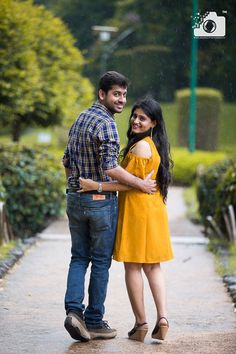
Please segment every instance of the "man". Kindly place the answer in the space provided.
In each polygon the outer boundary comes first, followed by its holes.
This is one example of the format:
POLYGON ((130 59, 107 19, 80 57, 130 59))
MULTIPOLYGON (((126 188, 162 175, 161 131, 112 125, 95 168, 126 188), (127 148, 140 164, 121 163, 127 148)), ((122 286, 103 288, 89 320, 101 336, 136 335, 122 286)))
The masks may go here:
POLYGON ((100 183, 97 191, 79 193, 79 177, 90 178, 99 181, 107 181, 115 179, 141 190, 146 193, 151 193, 155 187, 155 182, 150 179, 142 180, 130 174, 119 166, 117 160, 119 149, 119 137, 114 117, 114 113, 121 113, 126 102, 128 80, 121 74, 110 70, 102 76, 99 82, 98 99, 90 108, 81 113, 70 129, 68 142, 63 159, 68 179, 67 200, 67 212, 72 242, 71 259, 68 275, 65 299, 65 307, 67 316, 65 320, 65 327, 73 339, 84 341, 97 338, 106 339, 116 337, 116 330, 111 328, 106 321, 103 321, 104 309, 111 259, 114 243, 117 219, 117 200, 116 193, 110 192, 103 192, 100 183), (85 276, 87 268, 91 262, 91 268, 88 292, 88 307, 83 305, 85 276))

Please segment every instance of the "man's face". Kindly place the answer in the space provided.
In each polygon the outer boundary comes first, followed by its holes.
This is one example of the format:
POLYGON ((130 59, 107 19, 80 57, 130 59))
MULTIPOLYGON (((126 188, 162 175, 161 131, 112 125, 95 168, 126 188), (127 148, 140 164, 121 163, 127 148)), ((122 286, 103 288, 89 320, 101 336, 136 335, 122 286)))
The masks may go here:
POLYGON ((117 85, 115 85, 106 93, 100 89, 99 92, 99 97, 100 103, 101 103, 113 114, 117 113, 121 113, 126 103, 127 88, 121 87, 117 85))

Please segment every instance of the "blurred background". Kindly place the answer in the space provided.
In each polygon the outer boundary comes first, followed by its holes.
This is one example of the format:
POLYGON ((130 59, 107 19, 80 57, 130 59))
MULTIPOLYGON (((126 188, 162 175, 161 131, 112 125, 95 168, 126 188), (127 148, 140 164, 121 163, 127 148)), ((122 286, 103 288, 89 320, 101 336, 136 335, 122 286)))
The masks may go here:
MULTIPOLYGON (((1 135, 5 134, 7 128, 15 141, 24 138, 25 133, 35 142, 42 144, 54 143, 61 139, 61 146, 65 143, 63 136, 80 111, 89 105, 95 97, 97 83, 101 74, 107 70, 117 70, 126 75, 132 83, 129 89, 127 107, 122 115, 116 115, 122 142, 125 143, 125 134, 130 107, 138 97, 151 93, 162 105, 170 140, 172 146, 188 146, 187 131, 182 132, 188 125, 189 113, 185 107, 185 114, 178 112, 182 107, 177 95, 178 91, 190 87, 191 73, 192 19, 194 0, 175 1, 151 0, 147 2, 143 0, 98 0, 94 2, 83 0, 59 0, 11 1, 1 0, 2 12, 1 58, 2 74, 0 91, 1 107, 1 135), (63 126, 63 130, 44 129, 37 132, 34 127, 63 126)), ((197 148, 232 151, 235 146, 235 128, 236 66, 235 61, 236 45, 234 39, 236 19, 236 8, 234 0, 229 0, 224 4, 218 0, 209 1, 201 0, 197 3, 199 12, 213 11, 226 18, 226 38, 199 39, 196 55, 197 78, 196 87, 214 89, 218 92, 205 92, 205 103, 211 97, 216 110, 209 107, 206 114, 214 117, 198 117, 199 129, 203 130, 197 148), (214 135, 212 144, 205 146, 203 140, 207 140, 212 133, 214 135), (206 124, 206 119, 210 119, 210 123, 206 124), (204 125, 208 126, 207 132, 204 125)))

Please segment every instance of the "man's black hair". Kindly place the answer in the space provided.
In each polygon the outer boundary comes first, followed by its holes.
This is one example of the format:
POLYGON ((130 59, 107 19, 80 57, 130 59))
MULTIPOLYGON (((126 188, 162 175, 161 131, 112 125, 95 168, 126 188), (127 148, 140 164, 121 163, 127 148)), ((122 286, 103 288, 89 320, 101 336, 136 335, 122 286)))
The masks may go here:
POLYGON ((122 74, 115 71, 109 71, 102 75, 102 76, 99 81, 99 85, 98 89, 100 90, 100 89, 104 91, 106 93, 113 87, 111 86, 117 85, 124 88, 127 88, 129 84, 129 80, 123 75, 122 74))

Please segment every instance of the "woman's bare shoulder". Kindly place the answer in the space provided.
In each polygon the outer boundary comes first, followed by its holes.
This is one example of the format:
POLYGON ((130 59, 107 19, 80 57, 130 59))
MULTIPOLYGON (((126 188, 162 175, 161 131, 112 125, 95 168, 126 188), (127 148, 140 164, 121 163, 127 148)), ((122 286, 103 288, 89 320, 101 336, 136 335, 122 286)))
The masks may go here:
POLYGON ((140 140, 132 149, 132 153, 140 157, 149 158, 153 155, 152 154, 150 146, 148 142, 144 140, 140 140))

